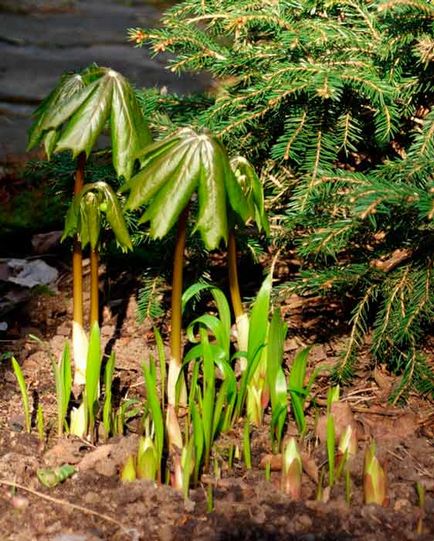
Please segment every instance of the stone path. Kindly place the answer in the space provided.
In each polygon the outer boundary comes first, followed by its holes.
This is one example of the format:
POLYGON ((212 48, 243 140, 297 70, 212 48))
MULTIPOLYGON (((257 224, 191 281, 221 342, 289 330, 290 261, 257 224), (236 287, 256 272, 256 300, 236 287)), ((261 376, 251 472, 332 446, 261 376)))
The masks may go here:
POLYGON ((203 89, 207 84, 206 77, 188 76, 178 77, 165 69, 165 57, 151 58, 145 49, 134 49, 126 40, 127 28, 139 26, 155 26, 160 16, 159 2, 154 0, 153 5, 147 5, 144 0, 0 0, 0 162, 7 161, 11 156, 25 152, 28 128, 30 124, 29 116, 37 104, 50 90, 63 72, 82 68, 94 62, 112 67, 126 75, 137 87, 166 86, 171 90, 182 93, 186 93, 203 89))

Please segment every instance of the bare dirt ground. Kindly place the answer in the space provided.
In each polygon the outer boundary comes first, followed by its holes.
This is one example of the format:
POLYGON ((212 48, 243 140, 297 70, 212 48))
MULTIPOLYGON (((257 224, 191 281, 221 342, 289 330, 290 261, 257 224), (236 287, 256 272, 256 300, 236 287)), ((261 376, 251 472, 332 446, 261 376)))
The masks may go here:
MULTIPOLYGON (((351 386, 345 389, 336 414, 337 424, 342 426, 351 418, 357 425, 359 433, 359 451, 351 466, 351 504, 346 504, 342 480, 319 502, 316 496, 318 469, 326 463, 323 415, 328 382, 326 377, 317 380, 308 408, 310 435, 306 440, 302 500, 294 503, 280 491, 279 461, 274 461, 270 481, 265 480, 264 457, 271 453, 267 426, 252 431, 253 468, 247 471, 242 460, 235 460, 232 469, 227 468, 227 451, 232 442, 241 440, 242 427, 221 438, 216 447, 214 464, 219 464, 219 475, 204 475, 199 486, 192 489, 188 501, 168 486, 141 481, 123 484, 119 478, 120 467, 137 444, 137 419, 130 419, 125 436, 94 445, 69 436, 59 440, 55 436, 55 395, 48 346, 57 356, 70 332, 69 280, 64 269, 61 274, 59 294, 35 296, 17 314, 2 348, 13 352, 21 363, 34 405, 43 405, 48 437, 41 443, 34 427, 31 434, 25 434, 20 396, 9 361, 3 360, 0 366, 0 538, 4 541, 179 540, 183 539, 216 540, 375 540, 432 540, 434 536, 434 408, 431 402, 411 395, 405 408, 386 406, 393 379, 381 366, 374 371, 368 368, 368 355, 361 363, 358 375, 351 386), (362 505, 362 464, 364 446, 372 437, 376 439, 381 459, 387 470, 389 489, 389 506, 362 505), (42 466, 57 466, 66 463, 76 465, 77 473, 56 488, 48 489, 39 484, 35 471, 42 466), (415 488, 417 481, 426 487, 426 504, 420 509, 415 488), (29 334, 36 334, 45 341, 40 345, 29 338, 29 334), (213 510, 208 509, 210 489, 213 494, 213 510)), ((118 397, 133 396, 144 399, 144 388, 140 365, 154 348, 150 321, 137 325, 134 295, 123 298, 124 286, 112 289, 111 308, 105 308, 102 334, 104 342, 112 345, 117 353, 116 384, 118 397)), ((326 343, 314 347, 310 359, 310 370, 319 363, 332 362, 336 344, 326 343)), ((290 336, 287 342, 286 362, 289 367, 298 341, 290 336)), ((287 433, 296 435, 296 429, 292 418, 287 433)))

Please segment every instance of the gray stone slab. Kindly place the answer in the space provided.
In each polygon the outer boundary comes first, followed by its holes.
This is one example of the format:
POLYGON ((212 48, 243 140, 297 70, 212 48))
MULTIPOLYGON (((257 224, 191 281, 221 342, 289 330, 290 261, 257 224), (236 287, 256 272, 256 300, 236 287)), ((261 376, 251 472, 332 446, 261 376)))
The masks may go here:
POLYGON ((109 0, 0 0, 0 161, 6 161, 9 155, 22 153, 26 146, 28 128, 30 124, 29 115, 38 102, 53 88, 62 73, 81 69, 95 62, 100 65, 109 66, 125 75, 138 87, 166 86, 171 92, 186 93, 203 90, 210 84, 206 76, 185 75, 178 77, 166 69, 168 57, 161 55, 152 59, 146 49, 137 49, 127 42, 127 28, 138 26, 156 26, 159 15, 157 7, 161 3, 155 0, 149 6, 145 1, 109 0))

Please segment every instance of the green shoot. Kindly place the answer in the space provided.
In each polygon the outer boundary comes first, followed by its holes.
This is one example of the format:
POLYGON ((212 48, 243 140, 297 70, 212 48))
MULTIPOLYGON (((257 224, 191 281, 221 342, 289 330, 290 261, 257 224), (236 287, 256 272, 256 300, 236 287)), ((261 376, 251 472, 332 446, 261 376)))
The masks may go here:
POLYGON ((214 502, 213 487, 211 483, 210 482, 207 486, 206 495, 207 493, 207 512, 209 513, 213 512, 214 508, 214 502))
POLYGON ((334 420, 333 416, 329 414, 327 417, 326 426, 326 440, 327 454, 329 470, 329 486, 332 487, 335 482, 335 431, 334 420))
POLYGON ((21 395, 24 414, 25 424, 26 430, 29 434, 31 430, 31 418, 29 398, 28 392, 24 377, 20 366, 14 356, 11 359, 13 368, 20 390, 21 395))
POLYGON ((87 432, 91 439, 94 439, 95 418, 98 405, 99 389, 102 356, 101 355, 101 344, 99 327, 97 323, 94 323, 91 330, 90 335, 86 371, 86 377, 84 397, 87 413, 87 417, 88 423, 87 428, 87 432))
POLYGON ((329 388, 327 395, 327 414, 331 414, 332 404, 339 401, 340 397, 340 387, 341 386, 337 385, 336 386, 329 388))
POLYGON ((114 424, 112 408, 112 387, 113 377, 116 359, 114 351, 112 352, 105 366, 104 379, 104 391, 105 393, 103 409, 103 421, 104 431, 107 438, 113 431, 113 424, 114 424))
POLYGON ((193 476, 193 482, 197 483, 199 479, 199 473, 205 446, 205 438, 203 428, 203 424, 199 412, 197 405, 193 402, 191 402, 190 405, 192 417, 193 435, 192 439, 194 443, 195 453, 195 462, 193 476))
POLYGON ((271 434, 272 442, 277 444, 277 450, 280 449, 283 428, 287 415, 287 384, 282 365, 284 349, 284 343, 287 331, 287 328, 283 321, 279 310, 275 309, 269 328, 268 335, 267 358, 267 382, 270 394, 272 412, 271 429, 271 434))
POLYGON ((270 481, 271 479, 271 462, 267 462, 265 465, 265 479, 266 481, 270 481))
POLYGON ((121 470, 120 476, 121 482, 130 482, 136 480, 137 477, 136 472, 136 458, 132 453, 127 459, 121 470))
MULTIPOLYGON (((269 327, 269 314, 272 285, 272 271, 263 282, 252 307, 249 320, 249 331, 247 357, 247 366, 240 384, 240 406, 244 400, 243 394, 246 390, 248 400, 247 415, 251 423, 258 426, 262 424, 263 410, 263 406, 267 399, 266 397, 268 392, 267 387, 267 346, 269 327)), ((241 415, 241 408, 237 411, 241 415)))
POLYGON ((251 452, 250 429, 250 425, 249 420, 246 420, 244 425, 243 434, 243 448, 244 460, 246 468, 247 469, 252 469, 251 452))
POLYGON ((155 442, 156 458, 158 465, 159 476, 161 474, 161 468, 164 444, 164 435, 165 431, 164 426, 164 419, 157 391, 157 384, 155 370, 155 360, 150 356, 149 366, 144 363, 142 366, 147 394, 147 403, 151 414, 154 427, 155 437, 155 442))
POLYGON ((285 446, 282 456, 282 471, 281 486, 283 491, 290 496, 292 500, 296 500, 300 499, 301 493, 302 471, 302 463, 301 458, 295 438, 291 437, 285 446))
POLYGON ((154 334, 156 343, 157 351, 157 356, 159 364, 160 374, 160 385, 161 407, 164 411, 167 375, 166 366, 166 359, 163 340, 159 331, 157 328, 154 328, 154 334))
POLYGON ((380 463, 376 455, 376 446, 374 440, 367 448, 365 453, 363 477, 364 499, 365 503, 368 504, 387 505, 388 501, 387 480, 385 472, 380 463))
POLYGON ((337 465, 336 478, 339 479, 343 470, 347 463, 357 452, 357 434, 355 428, 351 425, 347 425, 339 440, 338 446, 337 459, 337 465))
POLYGON ((57 430, 58 436, 62 436, 66 423, 66 417, 68 410, 71 392, 72 384, 71 359, 69 343, 66 341, 62 355, 58 363, 57 364, 53 358, 53 370, 56 388, 57 408, 57 430))
POLYGON ((154 442, 150 436, 140 437, 137 455, 136 473, 138 479, 145 479, 154 481, 160 468, 160 463, 158 462, 157 451, 154 442))
POLYGON ((194 440, 191 438, 188 444, 183 448, 182 453, 181 459, 182 477, 182 488, 183 494, 185 499, 187 499, 189 494, 190 479, 193 472, 195 468, 194 445, 194 440))
POLYGON ((297 352, 293 362, 289 377, 289 392, 291 400, 291 407, 300 435, 304 434, 306 430, 306 422, 304 412, 304 405, 309 389, 305 387, 305 382, 307 362, 311 347, 307 347, 297 352))

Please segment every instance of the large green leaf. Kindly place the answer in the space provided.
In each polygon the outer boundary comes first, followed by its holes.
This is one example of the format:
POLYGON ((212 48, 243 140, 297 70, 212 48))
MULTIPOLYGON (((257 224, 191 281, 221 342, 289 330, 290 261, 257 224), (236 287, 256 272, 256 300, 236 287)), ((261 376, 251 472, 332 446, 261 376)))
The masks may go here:
POLYGON ((176 146, 170 153, 169 151, 174 144, 163 147, 166 151, 163 157, 160 156, 161 152, 156 152, 149 160, 146 167, 141 170, 132 178, 120 188, 122 192, 129 190, 130 192, 128 200, 126 204, 126 209, 135 209, 147 203, 166 183, 170 182, 172 177, 178 169, 181 163, 185 159, 189 149, 187 145, 176 146))
POLYGON ((225 169, 222 160, 222 153, 215 152, 215 147, 212 140, 208 138, 203 140, 201 147, 201 172, 199 184, 199 211, 196 223, 196 227, 200 232, 206 246, 210 249, 219 245, 221 239, 227 240, 228 232, 225 187, 225 169))
POLYGON ((113 161, 113 165, 119 176, 122 176, 127 179, 131 177, 133 170, 135 157, 144 146, 150 144, 152 140, 151 135, 137 101, 133 89, 125 79, 117 73, 113 78, 113 91, 111 109, 111 130, 113 161))
POLYGON ((181 162, 171 180, 164 185, 157 194, 139 222, 144 223, 150 220, 151 224, 150 234, 154 238, 162 238, 168 233, 175 223, 181 213, 188 204, 194 191, 198 181, 200 170, 200 159, 198 154, 194 148, 190 148, 183 162, 181 162))
POLYGON ((52 114, 53 110, 61 110, 63 106, 70 102, 73 96, 83 89, 84 83, 82 77, 78 74, 65 74, 60 79, 59 83, 55 89, 45 98, 34 112, 33 116, 35 120, 29 131, 28 151, 40 144, 43 138, 48 136, 52 139, 52 133, 47 132, 47 120, 52 114))
POLYGON ((142 168, 122 189, 130 191, 126 206, 130 209, 135 209, 143 205, 148 205, 141 222, 150 222, 150 233, 153 238, 161 238, 167 234, 191 199, 193 192, 198 191, 198 212, 196 227, 208 249, 216 249, 223 238, 226 242, 228 234, 227 216, 230 207, 245 221, 250 217, 249 206, 240 186, 234 176, 225 149, 213 135, 205 130, 199 133, 189 128, 183 128, 162 141, 149 146, 140 157, 142 168))
POLYGON ((56 151, 70 150, 75 158, 81 153, 85 152, 88 157, 98 137, 101 133, 109 117, 113 91, 113 77, 106 77, 102 77, 100 81, 92 83, 96 88, 74 113, 71 117, 56 146, 56 151))
POLYGON ((75 157, 82 153, 89 155, 102 131, 108 124, 111 130, 113 164, 118 175, 128 180, 133 172, 135 161, 139 152, 151 142, 151 136, 139 106, 133 89, 124 77, 110 68, 93 66, 80 73, 63 77, 58 85, 35 112, 35 121, 29 133, 29 149, 44 141, 48 157, 54 152, 70 150, 75 157))

